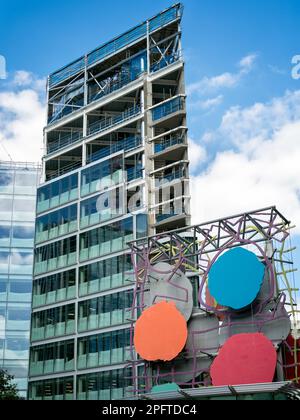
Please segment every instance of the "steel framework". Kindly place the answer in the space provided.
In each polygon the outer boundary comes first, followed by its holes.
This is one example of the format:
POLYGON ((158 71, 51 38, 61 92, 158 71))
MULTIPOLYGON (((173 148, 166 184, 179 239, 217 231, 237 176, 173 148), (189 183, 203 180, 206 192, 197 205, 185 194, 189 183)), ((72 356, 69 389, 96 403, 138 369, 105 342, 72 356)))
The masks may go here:
MULTIPOLYGON (((209 385, 209 365, 220 348, 220 344, 210 348, 197 347, 197 337, 212 334, 219 336, 235 328, 252 328, 259 331, 286 320, 290 317, 296 320, 299 312, 297 306, 297 289, 295 283, 292 253, 295 249, 291 244, 290 232, 292 225, 274 206, 224 218, 183 229, 141 239, 131 243, 132 258, 135 274, 135 290, 131 318, 133 319, 136 311, 140 314, 146 307, 145 300, 149 286, 149 277, 154 273, 159 274, 154 266, 160 261, 170 264, 169 282, 179 270, 190 276, 195 276, 199 279, 198 302, 200 307, 196 310, 211 320, 213 316, 218 319, 217 325, 208 329, 203 328, 193 332, 194 345, 192 350, 183 352, 174 362, 167 364, 151 363, 139 359, 135 352, 133 344, 134 330, 134 320, 131 329, 131 359, 128 366, 132 366, 134 391, 137 395, 151 391, 152 386, 167 382, 175 382, 184 388, 192 388, 209 385), (244 247, 254 252, 265 265, 268 278, 268 288, 258 303, 251 308, 250 320, 236 319, 232 311, 213 304, 207 297, 206 288, 211 267, 222 253, 233 247, 244 247), (190 380, 182 379, 190 376, 190 380)), ((293 351, 294 356, 295 382, 299 381, 299 365, 297 357, 297 344, 296 339, 293 351)), ((279 360, 278 380, 283 380, 284 368, 291 368, 279 360)))

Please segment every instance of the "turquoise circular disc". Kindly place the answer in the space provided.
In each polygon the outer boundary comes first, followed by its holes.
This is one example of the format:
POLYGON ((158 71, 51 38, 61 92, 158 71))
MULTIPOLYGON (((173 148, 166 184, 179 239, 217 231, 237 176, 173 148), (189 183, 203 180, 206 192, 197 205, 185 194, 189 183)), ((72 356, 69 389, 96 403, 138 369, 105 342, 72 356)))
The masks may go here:
POLYGON ((237 310, 243 309, 251 304, 256 298, 260 290, 263 283, 265 268, 264 264, 260 262, 255 254, 243 248, 239 247, 230 250, 220 256, 211 268, 208 278, 208 285, 210 293, 219 304, 237 310))

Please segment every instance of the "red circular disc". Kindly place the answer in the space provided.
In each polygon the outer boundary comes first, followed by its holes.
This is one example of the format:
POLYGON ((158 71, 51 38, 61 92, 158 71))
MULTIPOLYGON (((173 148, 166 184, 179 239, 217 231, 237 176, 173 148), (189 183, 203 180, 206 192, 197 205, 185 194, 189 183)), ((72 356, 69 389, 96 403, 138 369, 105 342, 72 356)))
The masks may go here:
POLYGON ((254 334, 241 334, 230 337, 220 351, 213 363, 210 370, 213 386, 239 385, 265 383, 273 382, 277 361, 277 353, 271 341, 262 334, 256 333, 254 334))
POLYGON ((174 302, 161 302, 145 310, 137 322, 135 328, 134 341, 134 345, 137 352, 144 360, 151 361, 172 361, 182 351, 186 343, 188 334, 186 321, 182 314, 177 309, 174 302))

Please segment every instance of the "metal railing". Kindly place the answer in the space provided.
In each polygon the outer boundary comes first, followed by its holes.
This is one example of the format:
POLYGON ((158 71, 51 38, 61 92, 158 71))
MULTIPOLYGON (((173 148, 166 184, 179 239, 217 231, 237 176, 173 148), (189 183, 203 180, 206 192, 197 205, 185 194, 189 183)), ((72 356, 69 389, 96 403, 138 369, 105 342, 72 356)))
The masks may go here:
MULTIPOLYGON (((49 77, 49 87, 51 88, 72 76, 74 76, 85 68, 86 64, 88 67, 98 62, 103 60, 107 57, 117 52, 128 45, 147 36, 147 22, 145 22, 140 25, 130 30, 124 34, 105 44, 96 49, 91 52, 59 70, 53 73, 49 77)), ((178 4, 161 13, 157 16, 149 20, 149 33, 153 32, 179 18, 182 14, 182 6, 178 4)))
POLYGON ((83 133, 81 132, 75 131, 77 132, 72 132, 64 136, 59 138, 57 141, 53 142, 47 144, 47 152, 48 154, 53 153, 59 150, 79 141, 83 138, 83 133))
POLYGON ((152 109, 152 120, 155 121, 166 117, 169 115, 179 111, 183 110, 185 105, 185 98, 182 96, 178 96, 174 98, 173 98, 168 101, 163 103, 163 104, 152 109))
POLYGON ((76 101, 71 104, 66 104, 64 103, 55 105, 56 109, 48 118, 48 124, 50 124, 63 118, 77 111, 83 107, 84 106, 84 102, 83 97, 76 101))
POLYGON ((82 162, 76 162, 62 168, 52 172, 50 174, 46 175, 46 181, 52 180, 70 172, 81 167, 82 166, 82 162))
POLYGON ((169 183, 175 180, 183 178, 185 176, 185 172, 183 168, 182 168, 175 171, 168 175, 164 175, 160 177, 155 178, 155 186, 158 187, 167 183, 169 183))
POLYGON ((136 74, 132 74, 131 76, 124 77, 118 82, 114 82, 110 83, 100 91, 98 86, 96 86, 90 90, 89 99, 89 103, 90 103, 110 94, 121 89, 130 83, 136 80, 140 77, 143 72, 140 72, 136 74))
POLYGON ((153 63, 150 67, 150 72, 153 73, 154 73, 166 67, 179 61, 182 57, 181 51, 177 51, 172 54, 164 56, 159 62, 153 63))
POLYGON ((156 143, 154 147, 154 152, 156 153, 160 153, 176 145, 183 144, 185 139, 185 137, 181 135, 180 135, 171 138, 167 140, 161 140, 160 143, 156 143))
POLYGON ((126 152, 136 148, 142 145, 142 139, 139 135, 139 137, 131 137, 121 141, 117 142, 111 146, 109 147, 104 148, 90 155, 87 159, 87 164, 97 161, 117 152, 120 151, 124 150, 126 152))
POLYGON ((127 170, 127 182, 130 182, 143 177, 143 169, 137 169, 136 167, 132 167, 127 170))
POLYGON ((180 17, 182 13, 182 7, 179 3, 171 8, 160 14, 156 17, 150 20, 149 25, 149 31, 152 32, 163 26, 164 26, 180 17))
POLYGON ((136 106, 129 108, 120 114, 115 116, 109 117, 93 123, 89 125, 88 130, 88 134, 89 136, 103 131, 121 123, 131 119, 132 118, 140 114, 141 112, 141 107, 140 105, 136 105, 136 106))
POLYGON ((139 40, 141 38, 146 37, 147 33, 147 24, 143 23, 141 26, 136 27, 110 42, 99 48, 90 53, 87 57, 87 65, 90 66, 95 63, 106 58, 106 57, 115 53, 119 50, 135 41, 139 40))
POLYGON ((81 58, 74 62, 69 65, 68 65, 54 73, 49 76, 49 86, 50 88, 57 84, 75 75, 81 71, 85 68, 85 57, 81 57, 81 58))

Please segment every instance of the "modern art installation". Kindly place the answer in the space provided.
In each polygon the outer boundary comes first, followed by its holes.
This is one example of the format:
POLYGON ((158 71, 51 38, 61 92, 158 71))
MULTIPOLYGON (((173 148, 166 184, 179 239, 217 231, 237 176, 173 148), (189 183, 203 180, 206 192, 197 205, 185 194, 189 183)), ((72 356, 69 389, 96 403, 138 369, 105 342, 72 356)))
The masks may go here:
POLYGON ((201 387, 247 385, 293 380, 297 382, 299 378, 298 341, 292 334, 292 326, 298 314, 292 253, 294 249, 291 243, 291 224, 275 207, 271 207, 160 235, 135 241, 131 245, 135 276, 135 287, 132 319, 138 316, 137 322, 132 321, 131 336, 131 360, 129 364, 132 369, 133 392, 138 394, 177 389, 182 391, 201 387))

